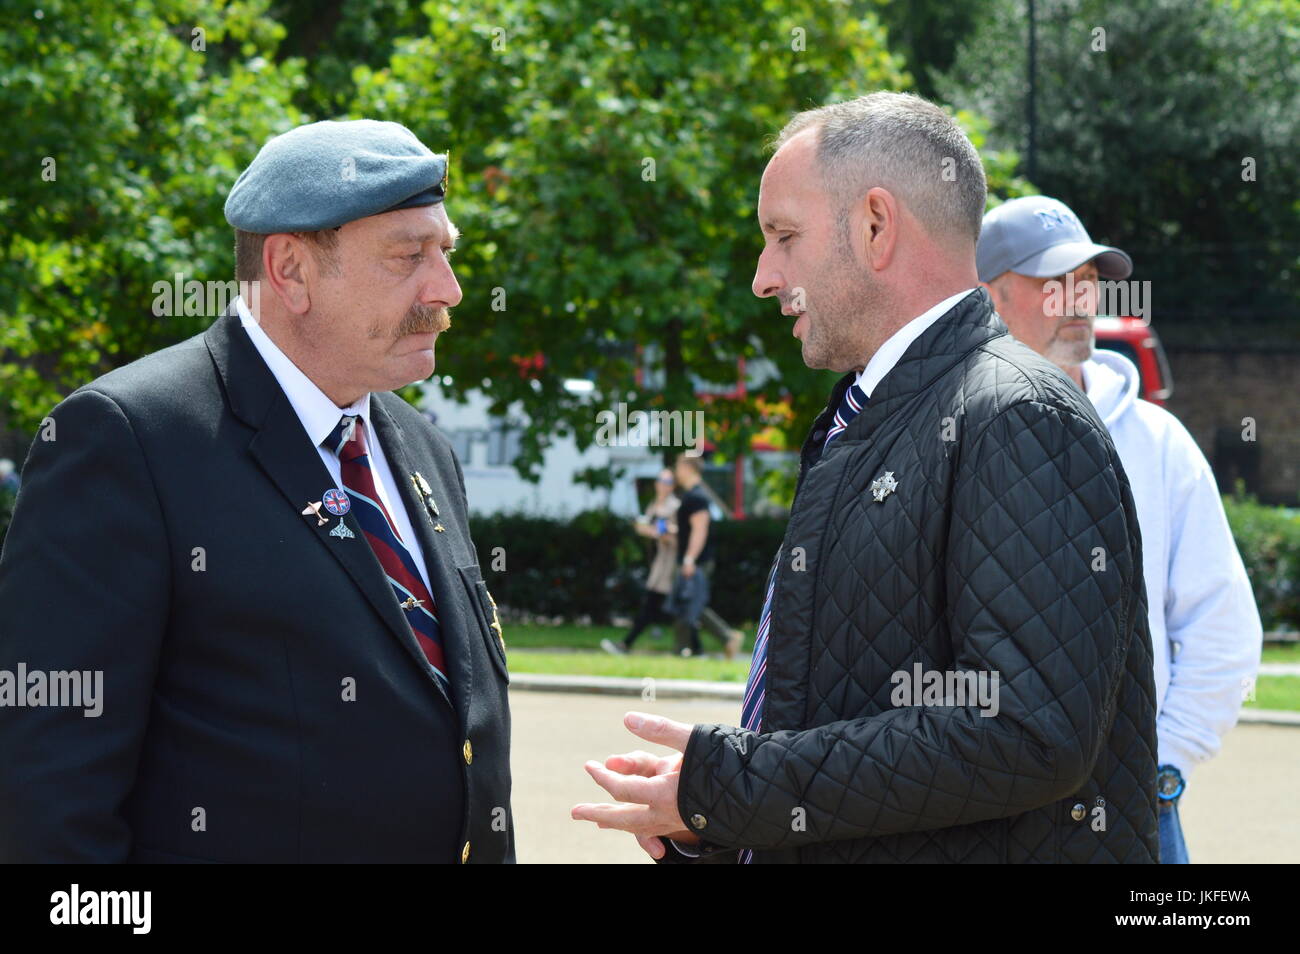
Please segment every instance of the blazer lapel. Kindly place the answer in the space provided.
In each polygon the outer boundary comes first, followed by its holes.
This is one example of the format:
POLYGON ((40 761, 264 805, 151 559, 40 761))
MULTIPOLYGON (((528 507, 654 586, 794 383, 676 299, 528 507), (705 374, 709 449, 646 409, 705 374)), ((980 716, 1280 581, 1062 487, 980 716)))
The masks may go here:
MULTIPOLYGON (((238 315, 228 311, 205 332, 205 340, 223 381, 233 413, 256 431, 249 444, 249 451, 286 499, 286 517, 292 505, 295 521, 305 526, 342 566, 422 671, 428 672, 427 661, 406 620, 380 564, 354 516, 332 517, 322 508, 320 515, 329 519, 321 525, 316 517, 301 514, 308 504, 320 501, 324 491, 335 485, 333 479, 307 435, 291 403, 242 328, 238 315), (352 537, 331 536, 331 532, 345 522, 352 532, 352 537)), ((447 697, 439 682, 429 673, 429 682, 447 697)))
MULTIPOLYGON (((456 708, 464 725, 468 717, 469 690, 473 673, 472 660, 468 648, 467 620, 472 619, 463 606, 465 593, 458 572, 448 555, 448 542, 434 527, 441 522, 429 510, 412 479, 417 469, 407 451, 407 443, 401 427, 383 405, 378 394, 372 394, 371 417, 376 436, 379 441, 420 544, 431 589, 436 603, 456 708)), ((436 468, 426 468, 421 474, 429 486, 434 501, 445 504, 452 499, 450 490, 439 483, 436 468)))

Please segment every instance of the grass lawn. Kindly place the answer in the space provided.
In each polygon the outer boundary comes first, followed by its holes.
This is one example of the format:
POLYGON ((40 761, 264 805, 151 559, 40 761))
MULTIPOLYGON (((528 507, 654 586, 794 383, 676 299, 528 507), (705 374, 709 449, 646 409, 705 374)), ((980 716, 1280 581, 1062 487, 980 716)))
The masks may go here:
POLYGON ((1262 661, 1268 663, 1300 663, 1300 643, 1292 643, 1284 645, 1264 647, 1262 654, 1262 661))
MULTIPOLYGON (((609 626, 506 624, 505 631, 511 672, 524 673, 684 679, 743 683, 747 678, 752 647, 753 622, 737 625, 747 634, 744 646, 734 661, 722 660, 718 645, 708 632, 701 635, 708 656, 684 659, 672 653, 673 637, 672 626, 651 627, 639 638, 636 651, 628 656, 613 656, 598 648, 602 638, 620 641, 626 629, 609 626)), ((1300 677, 1262 676, 1257 680, 1255 701, 1245 703, 1248 708, 1300 711, 1300 677)), ((1300 662, 1300 645, 1267 647, 1262 654, 1264 662, 1300 662)))
POLYGON ((1300 677, 1276 676, 1262 676, 1257 679, 1255 700, 1244 703, 1245 708, 1300 711, 1300 677))
POLYGON ((700 634, 706 653, 717 657, 682 658, 673 653, 673 631, 671 626, 650 627, 639 637, 634 653, 624 656, 610 655, 599 648, 600 641, 605 638, 620 642, 626 631, 623 627, 605 626, 506 624, 505 635, 511 672, 521 673, 666 678, 743 683, 747 678, 752 647, 752 627, 739 626, 747 634, 744 645, 733 662, 722 659, 717 641, 707 632, 700 634))
POLYGON ((744 683, 749 670, 749 659, 738 656, 734 661, 707 658, 683 658, 665 653, 638 653, 626 656, 615 656, 599 651, 594 653, 577 651, 564 653, 510 649, 509 654, 510 670, 517 673, 629 677, 634 678, 681 679, 744 683))

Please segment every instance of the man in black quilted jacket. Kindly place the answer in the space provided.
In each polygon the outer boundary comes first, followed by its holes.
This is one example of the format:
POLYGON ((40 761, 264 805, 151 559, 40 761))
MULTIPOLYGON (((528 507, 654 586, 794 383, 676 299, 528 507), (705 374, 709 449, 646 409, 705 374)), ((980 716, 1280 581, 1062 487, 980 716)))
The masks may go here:
POLYGON ((1158 858, 1153 670, 1134 501, 1116 451, 1088 401, 1056 367, 1012 339, 978 282, 974 255, 987 191, 979 157, 960 129, 936 106, 909 94, 878 93, 796 115, 782 132, 762 180, 758 212, 765 243, 753 284, 756 295, 779 299, 808 366, 843 372, 804 443, 789 525, 768 579, 740 726, 688 725, 630 712, 626 726, 642 738, 678 750, 669 758, 634 752, 586 767, 620 805, 576 805, 573 816, 631 832, 661 862, 1155 862, 1158 858))

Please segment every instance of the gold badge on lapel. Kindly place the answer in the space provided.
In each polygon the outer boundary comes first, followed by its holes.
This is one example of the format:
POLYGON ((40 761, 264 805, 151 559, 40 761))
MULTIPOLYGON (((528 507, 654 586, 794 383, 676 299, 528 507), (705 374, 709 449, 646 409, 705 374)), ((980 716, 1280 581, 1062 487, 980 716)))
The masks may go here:
POLYGON ((439 509, 432 495, 431 489, 425 478, 418 471, 411 474, 410 478, 414 488, 423 501, 428 512, 429 519, 435 524, 434 529, 438 532, 446 531, 438 519, 440 515, 439 509))
POLYGON ((499 620, 497 609, 497 605, 490 593, 485 587, 493 612, 493 618, 490 627, 498 637, 503 653, 506 651, 503 635, 503 630, 499 620))
POLYGON ((322 506, 321 500, 316 502, 308 502, 307 506, 300 512, 304 516, 316 516, 318 521, 318 526, 328 523, 328 518, 321 515, 320 511, 322 506))

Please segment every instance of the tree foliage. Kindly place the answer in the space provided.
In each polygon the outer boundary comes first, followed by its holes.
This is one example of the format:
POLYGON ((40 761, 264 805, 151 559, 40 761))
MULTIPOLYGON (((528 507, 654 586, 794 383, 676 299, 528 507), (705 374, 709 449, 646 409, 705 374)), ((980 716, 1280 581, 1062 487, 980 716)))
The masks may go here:
MULTIPOLYGON (((31 432, 56 401, 97 374, 198 332, 213 315, 155 316, 155 283, 183 278, 226 282, 233 274, 231 235, 221 208, 232 181, 268 138, 304 121, 361 116, 402 121, 436 150, 451 150, 449 212, 465 233, 455 262, 466 294, 438 356, 452 396, 482 387, 498 413, 520 407, 530 420, 517 466, 534 473, 549 442, 570 434, 584 447, 596 431, 596 412, 622 401, 644 410, 699 408, 699 382, 735 385, 737 358, 769 360, 776 372, 757 394, 707 399, 709 437, 728 455, 744 449, 752 433, 775 424, 794 446, 825 399, 830 377, 804 368, 787 319, 749 291, 761 243, 754 210, 768 142, 794 111, 878 89, 907 89, 912 80, 887 43, 873 0, 765 0, 747 4, 619 0, 494 0, 418 5, 402 0, 313 4, 279 0, 159 0, 148 8, 121 0, 51 0, 21 7, 0 39, 0 106, 11 121, 2 163, 0 283, 0 410, 10 426, 31 432), (587 395, 563 386, 574 377, 593 382, 587 395)), ((988 150, 990 181, 998 195, 1022 193, 1014 150, 988 150)), ((981 148, 988 123, 965 110, 958 115, 981 148)))
MULTIPOLYGON (((1300 153, 1300 5, 1293 0, 1253 3, 1196 0, 1138 0, 1120 5, 1108 0, 1039 0, 1037 7, 1037 188, 1068 203, 1084 219, 1095 239, 1122 247, 1135 258, 1135 279, 1152 281, 1155 318, 1165 339, 1239 341, 1244 325, 1254 341, 1272 336, 1292 337, 1300 311, 1300 153)), ((990 143, 1026 152, 1027 21, 1025 0, 993 0, 940 88, 946 98, 991 119, 990 143)))

